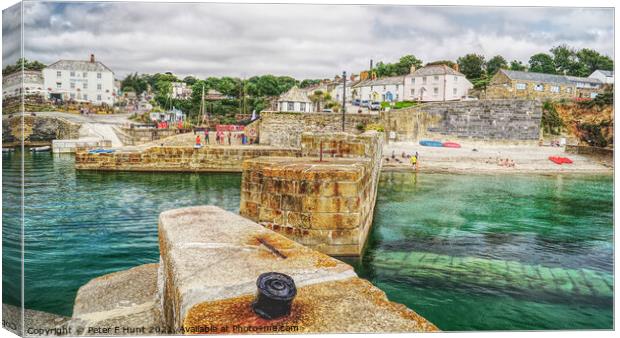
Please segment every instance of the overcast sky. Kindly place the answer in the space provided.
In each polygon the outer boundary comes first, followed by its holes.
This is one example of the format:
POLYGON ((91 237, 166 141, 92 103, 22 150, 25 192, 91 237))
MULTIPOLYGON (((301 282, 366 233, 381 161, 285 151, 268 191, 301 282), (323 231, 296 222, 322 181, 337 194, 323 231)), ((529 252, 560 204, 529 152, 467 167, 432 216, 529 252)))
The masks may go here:
MULTIPOLYGON (((290 75, 296 78, 329 78, 345 70, 355 72, 366 69, 371 58, 376 61, 395 62, 401 55, 412 54, 426 62, 442 59, 454 59, 471 51, 490 57, 499 53, 509 60, 516 59, 526 62, 533 53, 546 52, 552 47, 564 43, 579 48, 592 48, 613 58, 613 9, 472 7, 372 6, 337 5, 293 5, 162 3, 28 3, 24 3, 24 49, 26 58, 48 64, 60 59, 87 59, 92 52, 121 78, 130 72, 149 73, 170 71, 181 76, 192 75, 200 77, 225 75, 247 77, 260 74, 290 75)), ((3 66, 14 61, 19 55, 16 42, 19 31, 19 17, 6 10, 3 14, 3 66)))

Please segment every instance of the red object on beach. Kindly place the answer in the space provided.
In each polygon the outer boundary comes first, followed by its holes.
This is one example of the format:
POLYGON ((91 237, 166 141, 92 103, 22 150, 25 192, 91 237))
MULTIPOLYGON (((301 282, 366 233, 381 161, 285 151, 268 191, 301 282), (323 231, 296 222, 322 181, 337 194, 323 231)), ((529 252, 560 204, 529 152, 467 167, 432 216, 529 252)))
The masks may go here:
POLYGON ((555 156, 551 156, 550 155, 549 160, 555 163, 560 165, 563 164, 571 164, 574 162, 568 158, 564 157, 555 156))
POLYGON ((461 145, 457 143, 453 142, 445 142, 441 145, 444 147, 453 148, 461 148, 461 145))

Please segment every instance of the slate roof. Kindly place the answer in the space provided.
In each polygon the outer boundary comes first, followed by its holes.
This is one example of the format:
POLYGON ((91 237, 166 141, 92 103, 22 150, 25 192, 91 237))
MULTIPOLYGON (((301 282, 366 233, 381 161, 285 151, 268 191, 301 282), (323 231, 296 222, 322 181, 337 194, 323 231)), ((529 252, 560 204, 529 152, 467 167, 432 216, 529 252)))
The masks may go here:
POLYGON ((501 69, 500 72, 502 72, 512 80, 520 80, 536 82, 547 83, 569 84, 570 85, 574 84, 577 82, 590 83, 601 84, 602 82, 598 79, 579 77, 560 75, 541 73, 532 72, 516 71, 501 69))
POLYGON ((416 71, 411 75, 415 77, 422 76, 446 75, 452 75, 463 76, 465 75, 446 65, 429 65, 416 70, 416 71))
POLYGON ((296 86, 295 86, 290 89, 290 90, 283 94, 279 97, 279 101, 305 102, 311 102, 309 98, 308 99, 308 95, 307 91, 301 89, 296 86))
POLYGON ((404 83, 404 76, 395 76, 391 77, 387 77, 379 78, 375 80, 368 79, 361 81, 354 85, 352 86, 356 88, 361 87, 371 86, 394 85, 403 85, 404 83))
POLYGON ((93 62, 81 60, 60 60, 46 67, 48 68, 57 70, 84 71, 107 72, 105 71, 114 72, 102 63, 98 61, 93 62))
POLYGON ((612 77, 614 76, 614 71, 606 70, 596 70, 600 72, 605 76, 610 77, 612 77))

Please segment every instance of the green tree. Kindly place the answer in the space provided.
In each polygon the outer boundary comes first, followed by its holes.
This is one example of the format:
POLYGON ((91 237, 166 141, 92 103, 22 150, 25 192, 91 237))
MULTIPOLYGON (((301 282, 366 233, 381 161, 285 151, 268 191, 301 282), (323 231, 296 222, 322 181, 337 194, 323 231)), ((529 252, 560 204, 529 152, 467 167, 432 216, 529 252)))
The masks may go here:
POLYGON ((470 80, 482 78, 485 73, 485 65, 486 65, 484 56, 471 53, 457 59, 458 64, 461 72, 470 80))
POLYGON ((603 70, 613 70, 613 60, 606 56, 601 54, 594 50, 584 48, 575 53, 579 64, 579 66, 574 75, 579 76, 587 77, 593 72, 598 69, 603 70))
POLYGON ((504 69, 508 68, 508 65, 506 60, 503 56, 499 55, 497 55, 492 58, 486 63, 486 70, 489 76, 493 76, 500 69, 504 69))
POLYGON ((514 61, 511 61, 509 69, 513 71, 525 71, 527 70, 527 66, 522 63, 523 62, 516 60, 512 60, 514 61))
POLYGON ((530 57, 529 62, 529 71, 532 72, 552 74, 556 74, 556 68, 552 56, 548 54, 544 53, 539 53, 530 57))
POLYGON ((39 61, 29 61, 25 58, 19 58, 15 64, 9 65, 3 68, 2 74, 5 75, 11 74, 18 71, 25 70, 41 70, 47 66, 39 61))
POLYGON ((402 57, 401 57, 395 67, 395 71, 396 75, 405 75, 410 73, 411 66, 415 66, 416 68, 420 68, 422 65, 422 61, 414 56, 415 55, 406 55, 402 57))
POLYGON ((316 108, 317 112, 321 111, 321 107, 323 102, 325 99, 325 94, 320 90, 315 90, 313 94, 309 95, 309 98, 316 108))
POLYGON ((450 60, 439 60, 431 62, 430 62, 426 64, 426 66, 437 65, 445 65, 451 68, 453 68, 456 63, 450 60))
POLYGON ((567 45, 563 44, 550 49, 550 51, 553 57, 553 62, 555 66, 555 72, 559 74, 570 75, 576 75, 579 68, 579 62, 576 55, 576 51, 567 45))
POLYGON ((197 82, 198 80, 193 76, 186 76, 183 80, 186 84, 191 86, 197 82))

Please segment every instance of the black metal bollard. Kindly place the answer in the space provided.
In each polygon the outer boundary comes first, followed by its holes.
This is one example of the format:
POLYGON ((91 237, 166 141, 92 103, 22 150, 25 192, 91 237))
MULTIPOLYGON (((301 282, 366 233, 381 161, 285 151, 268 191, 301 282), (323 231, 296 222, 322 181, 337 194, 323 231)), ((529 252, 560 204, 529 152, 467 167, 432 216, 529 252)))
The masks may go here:
POLYGON ((281 273, 273 272, 268 272, 260 275, 257 280, 257 296, 255 300, 252 304, 252 309, 256 314, 265 319, 276 319, 290 314, 292 302, 297 292, 293 279, 289 276, 281 273))

